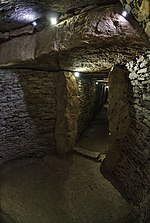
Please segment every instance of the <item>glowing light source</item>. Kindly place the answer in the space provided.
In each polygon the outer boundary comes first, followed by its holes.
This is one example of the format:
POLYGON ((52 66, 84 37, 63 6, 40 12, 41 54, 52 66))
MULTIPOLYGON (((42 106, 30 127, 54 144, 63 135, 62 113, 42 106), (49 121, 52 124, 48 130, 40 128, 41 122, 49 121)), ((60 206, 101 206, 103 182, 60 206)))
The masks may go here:
POLYGON ((95 84, 98 85, 99 83, 98 84, 97 80, 95 84))
POLYGON ((31 24, 34 26, 38 25, 37 24, 37 22, 35 21, 31 24))
POLYGON ((126 12, 128 11, 123 11, 122 14, 123 17, 126 17, 128 13, 126 12))
POLYGON ((56 25, 57 23, 57 18, 56 17, 52 17, 51 19, 50 17, 51 25, 56 25))
POLYGON ((75 77, 79 77, 80 75, 80 73, 79 72, 75 72, 74 75, 75 77))

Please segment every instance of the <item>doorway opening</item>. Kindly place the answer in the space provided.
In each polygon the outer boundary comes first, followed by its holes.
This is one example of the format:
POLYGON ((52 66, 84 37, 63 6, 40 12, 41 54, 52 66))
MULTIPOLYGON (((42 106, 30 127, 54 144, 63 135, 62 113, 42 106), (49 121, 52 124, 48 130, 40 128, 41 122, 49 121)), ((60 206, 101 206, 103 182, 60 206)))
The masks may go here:
POLYGON ((81 99, 80 100, 78 124, 78 137, 75 148, 75 151, 87 157, 97 159, 98 161, 102 161, 104 159, 108 149, 109 133, 108 110, 108 93, 109 89, 108 76, 107 78, 100 79, 102 78, 97 79, 89 80, 86 87, 84 86, 85 84, 83 80, 81 80, 84 89, 82 93, 82 94, 79 95, 81 99), (90 85, 90 82, 93 82, 94 88, 93 87, 91 92, 87 86, 90 85), (88 100, 86 102, 82 101, 84 100, 88 100), (86 104, 86 108, 83 108, 86 104), (89 111, 87 111, 86 112, 87 107, 89 111), (84 120, 86 120, 86 124, 85 122, 84 120), (83 125, 82 123, 84 123, 84 127, 83 125), (90 98, 93 97, 93 99, 90 98), (93 104, 91 103, 94 102, 93 104))

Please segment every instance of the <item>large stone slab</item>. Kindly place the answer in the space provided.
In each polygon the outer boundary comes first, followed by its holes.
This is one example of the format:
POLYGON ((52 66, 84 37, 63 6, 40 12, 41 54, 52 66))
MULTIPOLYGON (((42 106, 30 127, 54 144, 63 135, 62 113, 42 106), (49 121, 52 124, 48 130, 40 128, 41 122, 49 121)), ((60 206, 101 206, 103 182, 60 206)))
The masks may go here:
POLYGON ((55 129, 56 146, 57 152, 58 154, 63 155, 67 152, 73 149, 73 147, 76 141, 77 135, 77 123, 79 112, 79 104, 78 91, 75 77, 69 72, 62 72, 60 75, 58 72, 57 79, 57 117, 55 129))
POLYGON ((121 11, 119 6, 108 6, 106 7, 101 7, 87 11, 72 17, 60 23, 56 26, 47 28, 40 32, 30 36, 25 36, 13 39, 0 45, 0 67, 21 67, 36 68, 54 70, 58 70, 63 69, 68 70, 91 71, 93 72, 110 68, 114 64, 128 61, 136 56, 146 50, 149 45, 145 36, 141 36, 141 33, 136 30, 125 18, 120 15, 121 11))

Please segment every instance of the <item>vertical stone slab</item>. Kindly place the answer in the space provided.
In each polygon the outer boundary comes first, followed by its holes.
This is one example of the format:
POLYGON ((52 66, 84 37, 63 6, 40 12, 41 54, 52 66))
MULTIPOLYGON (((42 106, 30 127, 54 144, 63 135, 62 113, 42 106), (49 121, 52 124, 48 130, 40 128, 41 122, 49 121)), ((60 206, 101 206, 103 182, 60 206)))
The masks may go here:
POLYGON ((61 155, 62 155, 72 149, 76 141, 77 133, 77 123, 79 112, 79 106, 78 91, 77 87, 76 80, 73 74, 69 72, 61 72, 63 73, 57 75, 57 117, 55 133, 56 143, 57 153, 61 155))
POLYGON ((115 67, 109 76, 109 103, 108 108, 109 130, 109 143, 108 152, 105 160, 103 166, 108 172, 113 172, 118 163, 120 162, 123 151, 123 145, 130 126, 130 119, 128 101, 128 75, 124 70, 119 67, 115 67))

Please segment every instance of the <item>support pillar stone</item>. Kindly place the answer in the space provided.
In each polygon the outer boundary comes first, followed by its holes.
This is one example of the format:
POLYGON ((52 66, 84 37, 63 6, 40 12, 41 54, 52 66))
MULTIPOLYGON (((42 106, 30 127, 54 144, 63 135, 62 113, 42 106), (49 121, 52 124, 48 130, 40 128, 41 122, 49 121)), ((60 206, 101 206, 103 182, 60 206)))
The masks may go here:
POLYGON ((115 67, 109 76, 109 103, 108 108, 109 130, 109 141, 108 152, 106 158, 103 163, 102 167, 102 171, 107 172, 113 172, 120 161, 122 156, 125 140, 126 137, 130 126, 130 119, 128 101, 128 85, 129 81, 128 74, 125 70, 119 67, 115 67))
POLYGON ((55 131, 56 145, 57 153, 61 155, 65 154, 66 152, 71 151, 76 141, 77 133, 77 123, 79 112, 79 106, 78 91, 75 77, 74 76, 71 72, 61 72, 63 73, 57 75, 57 118, 55 131))

